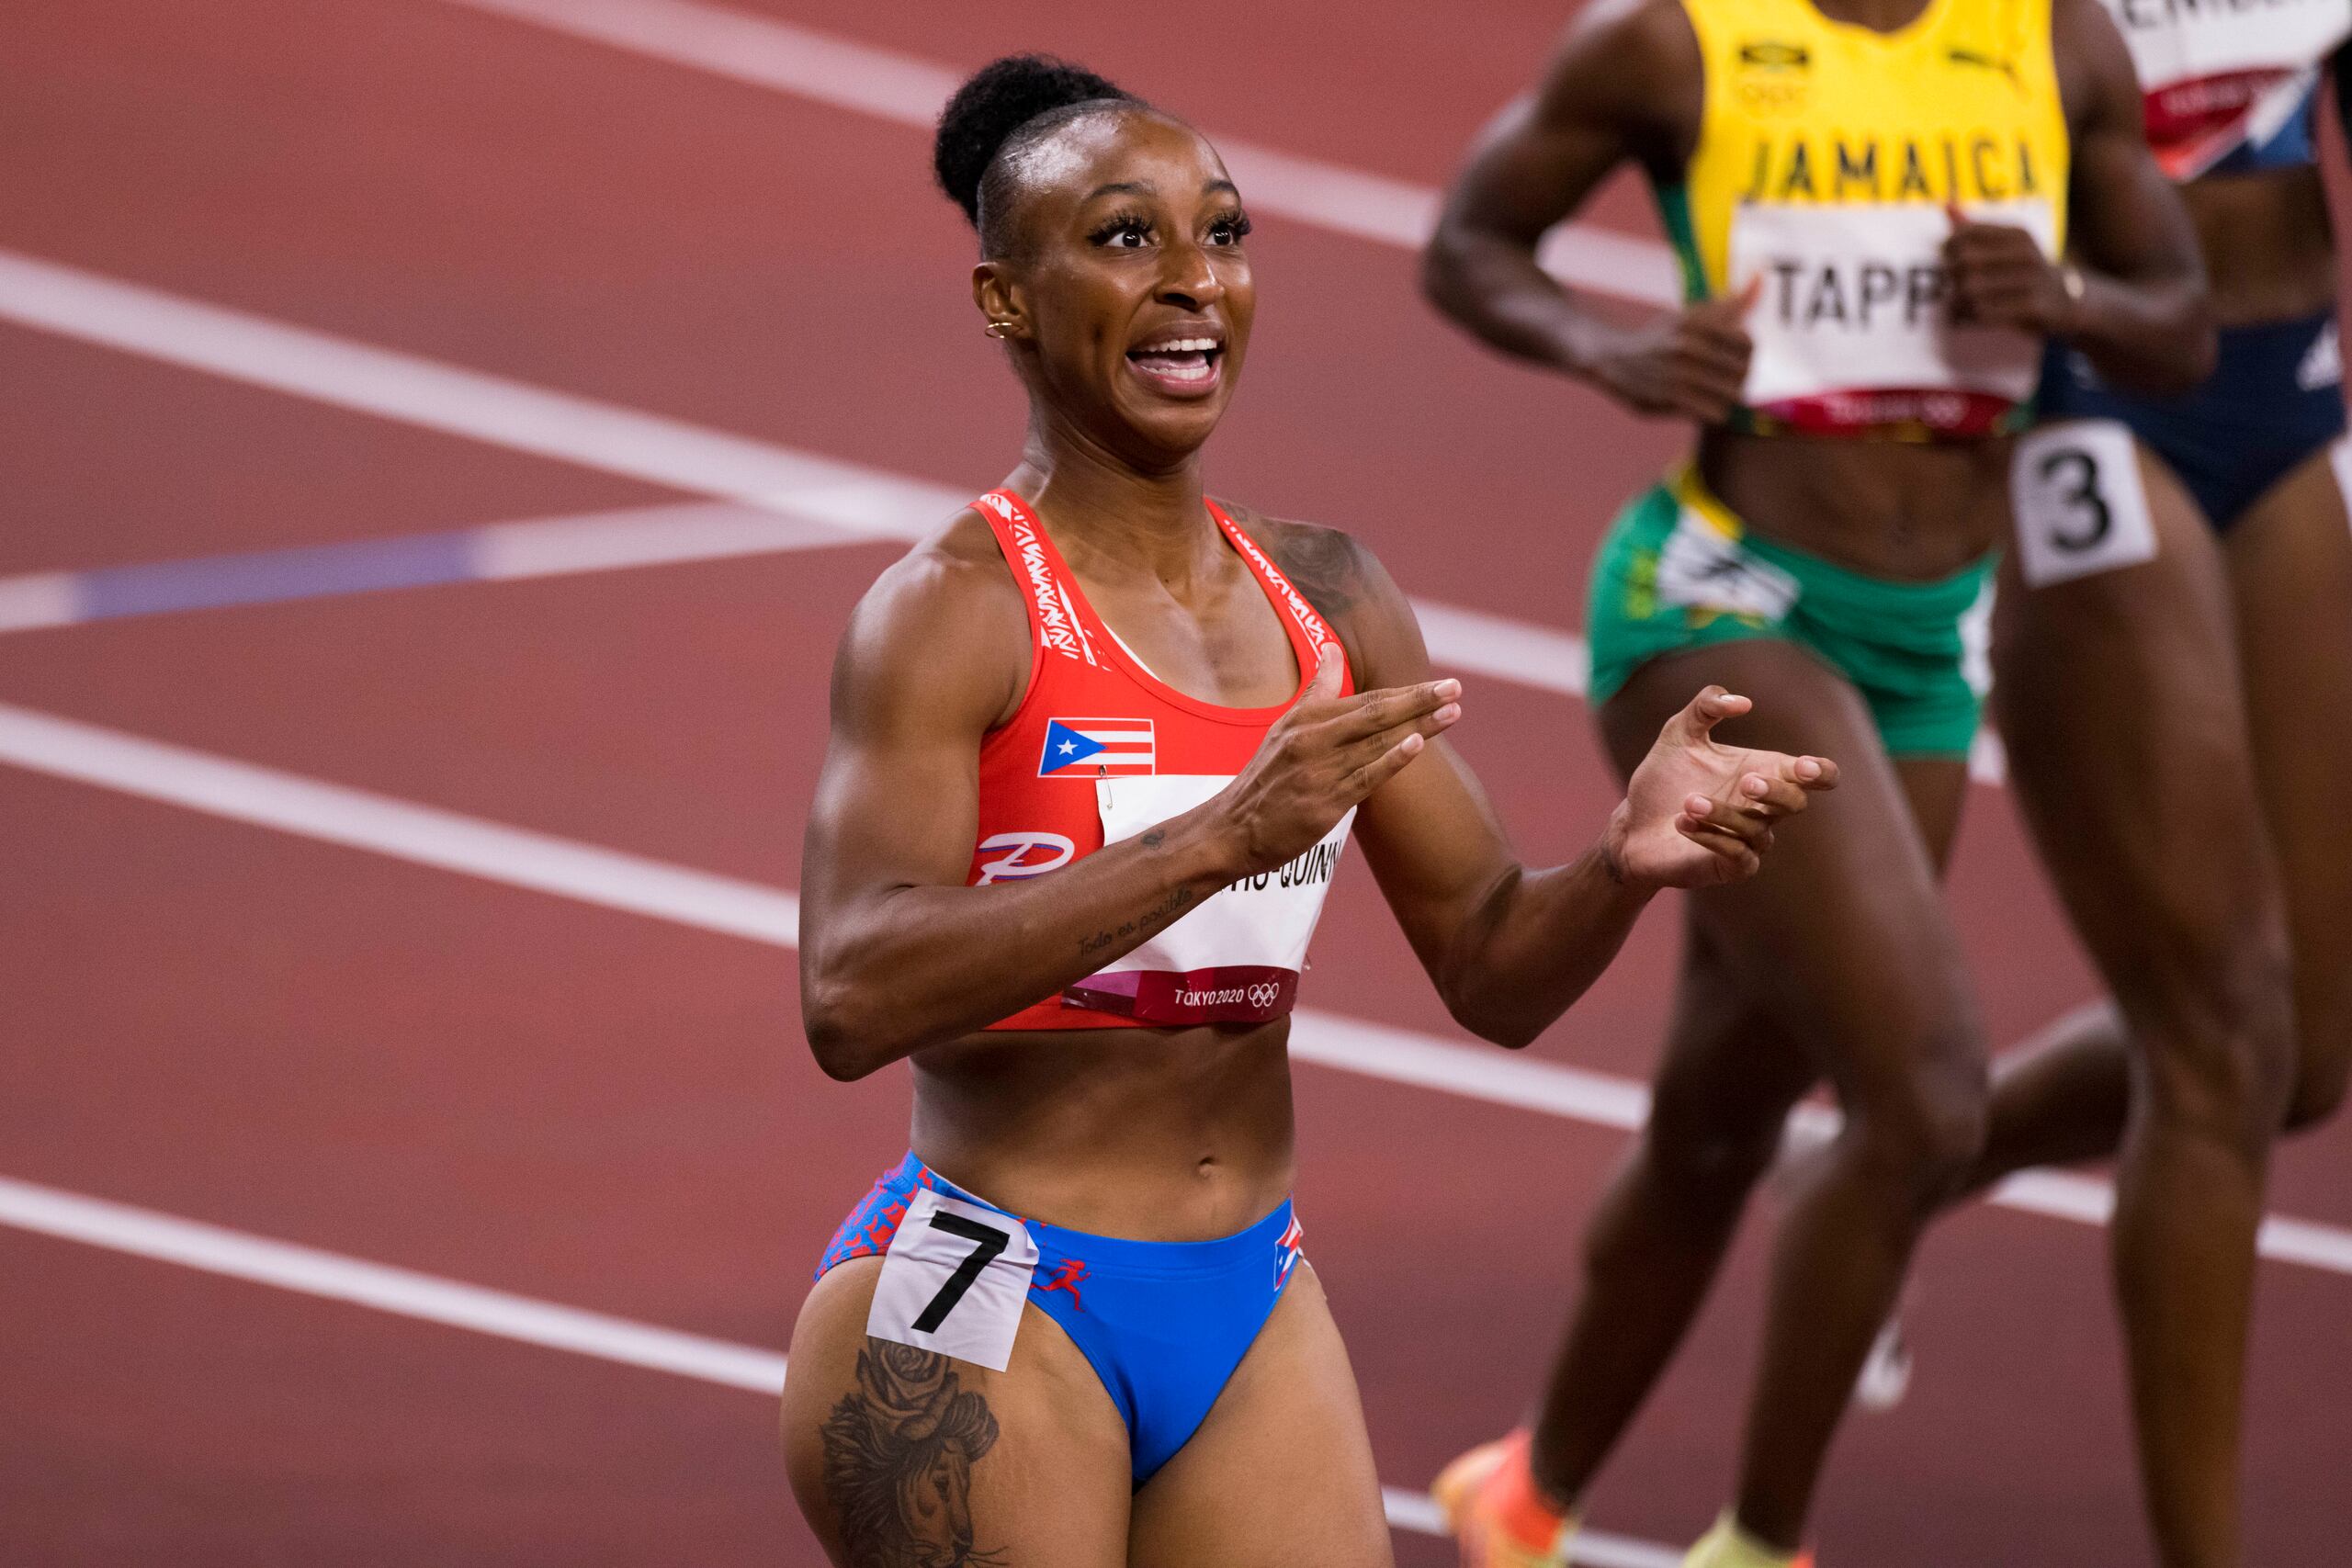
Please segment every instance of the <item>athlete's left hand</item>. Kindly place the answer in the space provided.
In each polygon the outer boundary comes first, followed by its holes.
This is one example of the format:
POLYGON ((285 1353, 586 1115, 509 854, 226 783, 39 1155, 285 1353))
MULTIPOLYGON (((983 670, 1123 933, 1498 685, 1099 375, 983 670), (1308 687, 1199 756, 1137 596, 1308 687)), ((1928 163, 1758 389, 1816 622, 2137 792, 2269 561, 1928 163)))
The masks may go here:
POLYGON ((2064 335, 2072 322, 2075 301, 2062 266, 2045 254, 2032 235, 2019 227, 1973 220, 1956 206, 1947 206, 1953 230, 1941 249, 1949 282, 1952 321, 1980 326, 2008 327, 2043 337, 2064 335))
POLYGON ((1752 701, 1711 684, 1669 722, 1629 782, 1626 796, 1613 814, 1601 847, 1605 860, 1619 882, 1645 892, 1663 887, 1703 887, 1739 881, 1755 874, 1771 845, 1775 825, 1804 810, 1812 794, 1836 787, 1838 769, 1828 759, 1736 748, 1716 741, 1711 733, 1718 722, 1750 712, 1752 701))

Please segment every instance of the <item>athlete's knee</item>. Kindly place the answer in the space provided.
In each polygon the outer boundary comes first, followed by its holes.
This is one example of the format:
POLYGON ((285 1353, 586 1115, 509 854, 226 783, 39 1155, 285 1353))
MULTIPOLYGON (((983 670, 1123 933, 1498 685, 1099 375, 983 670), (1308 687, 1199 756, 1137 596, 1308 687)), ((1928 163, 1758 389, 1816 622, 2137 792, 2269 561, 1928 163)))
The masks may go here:
POLYGON ((1917 1068, 1889 1088, 1847 1107, 1848 1131, 1856 1156, 1888 1190, 1907 1193, 1923 1214, 1940 1205, 1964 1184, 1984 1152, 1989 1123, 1990 1082, 1980 1053, 1952 1052, 1917 1068))
POLYGON ((1637 1156, 1649 1177, 1680 1205, 1700 1213, 1727 1208, 1735 1213, 1778 1156, 1790 1101, 1777 1098, 1727 1105, 1721 1097, 1678 1093, 1663 1086, 1654 1103, 1637 1156))
POLYGON ((1640 1155, 1661 1198, 1686 1220, 1708 1225, 1735 1218, 1773 1159, 1779 1147, 1778 1134, 1739 1135, 1714 1134, 1682 1139, 1648 1138, 1640 1155))
MULTIPOLYGON (((2270 919, 2171 919, 2151 908, 2130 953, 2109 955, 2110 977, 2143 1050, 2147 1113, 2160 1126, 2252 1151, 2264 1146, 2290 1115, 2298 1092, 2298 1055, 2291 964, 2279 922, 2270 919)), ((2314 1093, 2324 1100, 2325 1084, 2314 1082, 2314 1093)))
POLYGON ((1778 1139, 1675 1132, 1654 1117, 1641 1136, 1592 1224, 1586 1227, 1580 1248, 1582 1266, 1589 1278, 1607 1278, 1626 1268, 1645 1269, 1663 1247, 1670 1251, 1720 1247, 1736 1225, 1750 1193, 1773 1156, 1778 1139))
MULTIPOLYGON (((2293 966, 2282 918, 2257 899, 2241 905, 2169 897, 2163 889, 2141 889, 2127 924, 2101 939, 2102 964, 2127 1017, 2136 1025, 2148 1019, 2191 1037, 2227 1033, 2240 1020, 2288 1018, 2293 1011, 2293 966)), ((2265 1036, 2278 1032, 2266 1025, 2265 1036)))
MULTIPOLYGON (((2146 1113, 2156 1127, 2173 1134, 2193 1135, 2249 1155, 2258 1155, 2295 1113, 2298 1089, 2292 1024, 2283 998, 2267 1005, 2255 1004, 2173 1015, 2145 1035, 2146 1113)), ((2314 1101, 2324 1101, 2324 1085, 2316 1087, 2314 1101)))

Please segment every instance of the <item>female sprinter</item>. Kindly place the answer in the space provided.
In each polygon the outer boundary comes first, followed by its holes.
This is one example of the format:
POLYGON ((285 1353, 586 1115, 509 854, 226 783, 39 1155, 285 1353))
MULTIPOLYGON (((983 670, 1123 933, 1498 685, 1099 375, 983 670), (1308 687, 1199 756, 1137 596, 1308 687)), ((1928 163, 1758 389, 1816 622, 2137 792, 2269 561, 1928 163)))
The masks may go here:
POLYGON ((1523 1044, 1604 968, 1651 890, 1745 877, 1781 819, 1835 777, 1828 762, 1719 748, 1707 732, 1748 704, 1711 689, 1673 717, 1595 848, 1575 865, 1539 873, 1516 864, 1469 773, 1436 737, 1460 716, 1458 682, 1432 679, 1411 610, 1375 561, 1345 536, 1206 501, 1199 459, 1243 365, 1255 308, 1242 206, 1215 152, 1195 131, 1088 73, 1031 57, 998 62, 963 86, 940 122, 936 169, 980 234, 974 297, 1031 398, 1030 437, 1011 478, 887 572, 855 614, 835 666, 832 739, 808 829, 801 962, 806 1031, 821 1065, 842 1079, 913 1060, 912 1150, 842 1227, 797 1325, 783 1416, 789 1476, 805 1512, 837 1564, 1359 1568, 1390 1560, 1378 1485, 1348 1363, 1292 1218, 1287 1021, 1309 936, 1352 818, 1384 893, 1457 1018, 1491 1039, 1523 1044))
POLYGON ((2096 0, 1599 0, 1571 26, 1538 91, 1504 110, 1457 181, 1427 257, 1426 282, 1440 306, 1496 347, 1585 379, 1639 412, 1692 417, 1702 427, 1695 460, 1623 512, 1602 546, 1590 587, 1591 691, 1621 770, 1692 682, 1723 682, 1763 703, 1740 731, 1753 744, 1838 756, 1841 795, 1760 879, 1692 897, 1684 980, 1647 1126, 1587 1237, 1585 1288, 1533 1430, 1471 1453, 1440 1480, 1471 1564, 1564 1562, 1575 1505, 1687 1331, 1797 1096, 1826 1077, 1846 1113, 1841 1133, 1794 1194, 1782 1231, 1734 1505, 1688 1558, 1703 1568, 1792 1562, 1827 1447, 1923 1224, 1976 1161, 1985 1128, 1986 1053, 1937 881, 1955 835, 1980 705, 1964 667, 1963 619, 1981 600, 2007 517, 2008 433, 2026 421, 2044 337, 2060 337, 2119 382, 2183 388, 2203 374, 2211 352, 2193 233, 2143 142, 2130 58, 2096 0), (1642 327, 1619 327, 1565 293, 1536 264, 1539 239, 1623 162, 1645 170, 1683 265, 1689 309, 1642 327))
POLYGON ((2018 540, 1996 616, 1996 700, 2020 798, 2045 860, 2120 1008, 1998 1071, 1980 1188, 2024 1166, 2123 1152, 2113 1239, 2146 1492, 2163 1562, 2172 1568, 2226 1568, 2239 1562, 2240 1390, 2268 1149, 2275 1134, 2324 1121, 2342 1100, 2352 1052, 2352 820, 2339 796, 2352 767, 2352 533, 2331 451, 2345 431, 2335 252, 2314 148, 2313 107, 2324 63, 2352 30, 2352 0, 2311 0, 2286 7, 2116 6, 2144 88, 2146 129, 2197 224, 2222 333, 2216 371, 2188 396, 2156 400, 2110 388, 2091 362, 2053 350, 2041 396, 2044 428, 2019 444, 2014 472, 2018 540))

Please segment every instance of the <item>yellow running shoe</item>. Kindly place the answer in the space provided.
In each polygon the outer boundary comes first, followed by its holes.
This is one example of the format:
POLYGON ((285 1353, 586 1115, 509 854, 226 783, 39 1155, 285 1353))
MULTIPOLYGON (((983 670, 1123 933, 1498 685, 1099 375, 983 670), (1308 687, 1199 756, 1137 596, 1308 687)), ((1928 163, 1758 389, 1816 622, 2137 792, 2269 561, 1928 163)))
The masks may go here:
POLYGON ((1789 1554, 1772 1550, 1738 1527, 1732 1514, 1727 1511, 1706 1536, 1689 1551, 1682 1568, 1815 1568, 1810 1551, 1789 1554))
POLYGON ((1459 1544, 1462 1568, 1568 1568, 1568 1549, 1577 1529, 1575 1517, 1555 1508, 1536 1486, 1529 1468, 1530 1433, 1521 1430, 1473 1450, 1448 1464, 1430 1489, 1459 1544))

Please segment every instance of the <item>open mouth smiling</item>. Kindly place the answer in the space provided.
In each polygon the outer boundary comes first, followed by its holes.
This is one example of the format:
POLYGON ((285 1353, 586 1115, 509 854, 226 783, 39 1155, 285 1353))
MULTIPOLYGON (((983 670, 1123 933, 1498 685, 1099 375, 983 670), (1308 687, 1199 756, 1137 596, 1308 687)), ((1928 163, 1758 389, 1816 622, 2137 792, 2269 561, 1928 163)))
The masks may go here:
POLYGON ((1225 345, 1221 337, 1194 331, 1186 334, 1162 336, 1128 351, 1125 358, 1139 378, 1167 396, 1198 397, 1215 390, 1220 381, 1225 345))

